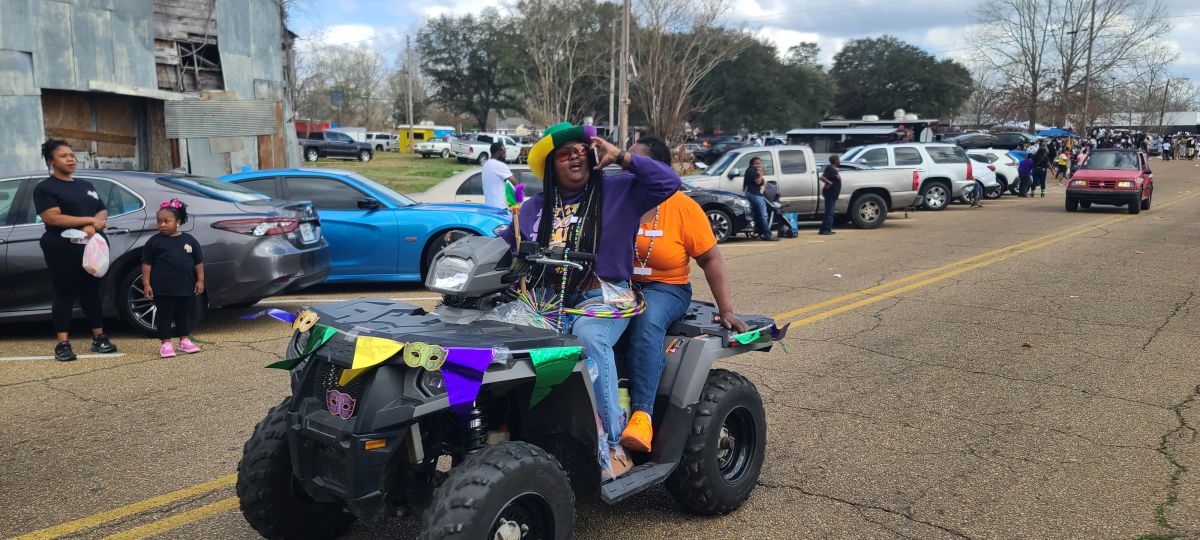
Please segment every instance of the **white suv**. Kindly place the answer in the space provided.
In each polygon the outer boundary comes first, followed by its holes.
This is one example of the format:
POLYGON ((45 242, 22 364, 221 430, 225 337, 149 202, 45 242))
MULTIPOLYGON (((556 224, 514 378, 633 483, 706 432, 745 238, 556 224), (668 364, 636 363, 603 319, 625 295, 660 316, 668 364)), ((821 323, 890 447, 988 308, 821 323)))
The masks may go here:
POLYGON ((862 164, 878 169, 917 168, 921 173, 922 181, 919 194, 925 198, 923 208, 929 210, 943 210, 953 199, 961 197, 974 187, 973 167, 964 150, 956 145, 947 143, 925 143, 906 142, 866 145, 852 148, 840 156, 842 161, 862 164))

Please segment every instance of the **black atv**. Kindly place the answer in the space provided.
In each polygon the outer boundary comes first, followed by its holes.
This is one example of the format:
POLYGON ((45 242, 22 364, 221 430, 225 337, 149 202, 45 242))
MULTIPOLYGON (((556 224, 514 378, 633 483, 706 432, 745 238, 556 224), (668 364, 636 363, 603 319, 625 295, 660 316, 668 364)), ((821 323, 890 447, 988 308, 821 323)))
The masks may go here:
MULTIPOLYGON (((595 494, 611 505, 660 483, 689 511, 710 516, 729 513, 747 500, 759 477, 766 443, 765 415, 759 393, 750 381, 733 371, 711 368, 716 360, 747 352, 770 350, 770 339, 745 340, 713 322, 716 310, 711 304, 694 301, 687 315, 672 326, 665 341, 666 363, 655 406, 653 452, 632 454, 636 467, 618 478, 602 481, 598 461, 597 414, 589 370, 582 361, 534 407, 529 405, 536 378, 530 349, 579 345, 575 337, 543 329, 480 318, 509 297, 511 286, 522 271, 547 265, 574 266, 587 255, 544 252, 526 244, 515 265, 508 245, 501 239, 474 237, 457 241, 436 256, 426 286, 444 295, 444 302, 432 314, 412 305, 373 299, 350 300, 311 308, 337 334, 291 371, 292 395, 268 412, 246 444, 238 469, 237 491, 242 512, 251 526, 267 538, 330 538, 345 532, 356 519, 377 523, 391 516, 420 515, 423 539, 564 539, 574 537, 575 495, 595 494), (457 347, 493 348, 499 351, 487 368, 478 395, 465 418, 451 411, 442 371, 408 367, 397 355, 341 386, 341 373, 352 365, 355 335, 457 347), (354 405, 348 411, 329 404, 332 395, 354 405)), ((309 341, 306 333, 296 332, 288 346, 288 356, 297 356, 309 341)), ((773 328, 771 318, 745 317, 752 329, 773 328)))

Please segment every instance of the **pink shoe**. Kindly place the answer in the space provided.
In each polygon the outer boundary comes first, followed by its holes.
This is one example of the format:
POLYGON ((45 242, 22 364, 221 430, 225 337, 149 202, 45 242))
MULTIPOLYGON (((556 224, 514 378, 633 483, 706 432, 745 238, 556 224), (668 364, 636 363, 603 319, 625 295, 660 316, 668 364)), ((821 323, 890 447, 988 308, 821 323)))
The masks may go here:
POLYGON ((200 351, 201 349, 196 345, 188 338, 181 338, 179 344, 179 349, 185 353, 190 354, 195 353, 200 351))
POLYGON ((160 348, 160 358, 168 358, 175 357, 176 353, 170 341, 162 342, 160 348))

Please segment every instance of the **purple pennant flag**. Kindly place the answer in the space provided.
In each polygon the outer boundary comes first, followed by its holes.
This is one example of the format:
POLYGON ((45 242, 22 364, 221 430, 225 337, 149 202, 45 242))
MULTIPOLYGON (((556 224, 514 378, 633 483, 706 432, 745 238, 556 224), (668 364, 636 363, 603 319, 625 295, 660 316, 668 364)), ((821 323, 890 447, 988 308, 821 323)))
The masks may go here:
POLYGON ((773 325, 770 332, 771 339, 774 341, 779 341, 785 338, 786 335, 791 323, 789 323, 781 327, 773 325))
POLYGON ((469 414, 481 387, 483 377, 494 356, 494 349, 462 348, 446 347, 447 357, 441 371, 444 379, 451 409, 460 418, 464 418, 469 414))
POLYGON ((241 316, 240 318, 245 320, 257 318, 266 315, 289 324, 294 324, 296 317, 294 314, 278 309, 272 309, 274 308, 251 314, 241 316))

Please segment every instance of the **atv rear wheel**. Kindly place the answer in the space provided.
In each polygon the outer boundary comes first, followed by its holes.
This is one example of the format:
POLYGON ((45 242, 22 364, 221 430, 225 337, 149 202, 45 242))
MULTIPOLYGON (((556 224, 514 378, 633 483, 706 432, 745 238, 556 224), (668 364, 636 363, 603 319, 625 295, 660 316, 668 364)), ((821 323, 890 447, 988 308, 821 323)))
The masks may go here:
POLYGON ((286 414, 291 400, 289 396, 279 405, 270 409, 266 417, 256 426, 252 435, 245 445, 242 458, 239 463, 236 489, 242 513, 249 524, 266 538, 332 538, 345 532, 356 519, 342 504, 318 502, 312 499, 293 475, 287 439, 286 414))
POLYGON ((540 448, 529 443, 514 441, 490 446, 468 456, 462 464, 451 470, 447 478, 434 493, 432 503, 422 515, 421 540, 462 539, 492 539, 524 538, 550 540, 565 540, 573 537, 575 521, 574 497, 567 474, 556 459, 540 448))
POLYGON ((757 482, 764 458, 766 439, 765 413, 759 393, 750 381, 735 372, 718 369, 708 375, 680 464, 665 483, 668 490, 689 512, 706 515, 723 515, 735 510, 748 499, 757 482))

